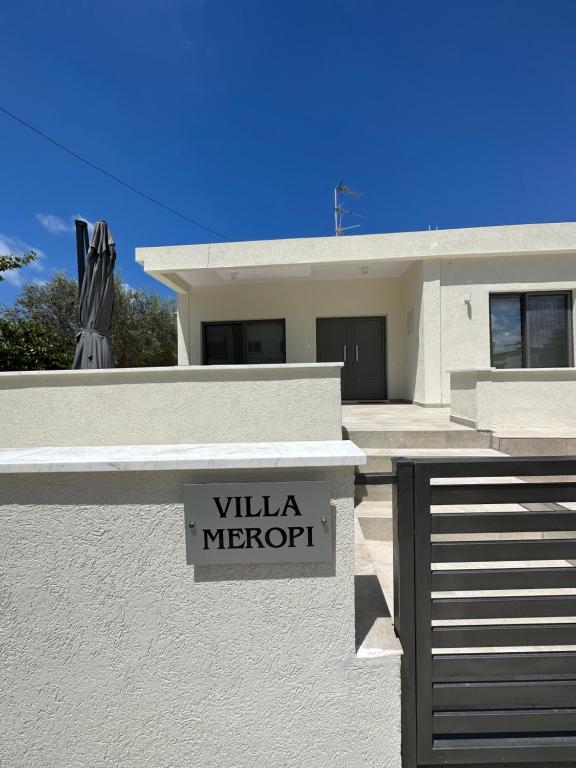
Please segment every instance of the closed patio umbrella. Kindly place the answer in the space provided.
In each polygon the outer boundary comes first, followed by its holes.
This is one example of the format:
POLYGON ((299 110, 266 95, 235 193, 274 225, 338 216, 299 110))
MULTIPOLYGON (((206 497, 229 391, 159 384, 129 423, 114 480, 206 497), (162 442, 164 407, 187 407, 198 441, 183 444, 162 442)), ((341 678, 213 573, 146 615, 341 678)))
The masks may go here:
POLYGON ((83 274, 79 276, 81 281, 80 298, 80 316, 81 330, 77 337, 77 345, 72 369, 114 368, 115 364, 110 338, 114 300, 114 278, 113 273, 116 257, 114 240, 105 221, 98 221, 95 226, 86 257, 83 274))

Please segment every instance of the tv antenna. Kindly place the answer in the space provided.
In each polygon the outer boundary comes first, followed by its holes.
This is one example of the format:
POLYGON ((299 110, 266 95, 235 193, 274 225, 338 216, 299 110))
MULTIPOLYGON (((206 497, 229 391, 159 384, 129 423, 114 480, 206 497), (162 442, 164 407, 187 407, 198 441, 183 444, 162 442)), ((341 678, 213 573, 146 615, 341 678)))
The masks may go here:
POLYGON ((362 192, 357 192, 352 190, 341 181, 334 187, 334 210, 335 236, 342 236, 344 232, 350 229, 361 227, 361 224, 350 225, 345 227, 343 225, 343 218, 345 214, 359 218, 364 218, 362 214, 355 213, 344 208, 341 203, 340 195, 347 195, 356 199, 362 196, 362 192))

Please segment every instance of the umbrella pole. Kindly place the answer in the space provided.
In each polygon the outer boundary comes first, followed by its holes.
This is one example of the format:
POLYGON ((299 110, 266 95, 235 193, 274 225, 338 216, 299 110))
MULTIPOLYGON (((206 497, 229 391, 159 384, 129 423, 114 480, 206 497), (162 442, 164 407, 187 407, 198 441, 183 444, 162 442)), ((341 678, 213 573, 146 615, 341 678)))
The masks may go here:
POLYGON ((76 236, 77 263, 78 273, 78 283, 79 293, 80 293, 82 286, 85 269, 85 262, 88 249, 88 227, 86 222, 82 220, 75 220, 76 236))

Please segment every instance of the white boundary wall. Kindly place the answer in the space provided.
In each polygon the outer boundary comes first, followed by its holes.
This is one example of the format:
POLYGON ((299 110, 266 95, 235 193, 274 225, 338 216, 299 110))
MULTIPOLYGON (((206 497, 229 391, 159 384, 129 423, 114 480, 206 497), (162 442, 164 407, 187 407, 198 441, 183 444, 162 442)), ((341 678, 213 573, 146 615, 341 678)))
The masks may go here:
POLYGON ((572 368, 554 369, 491 369, 455 371, 451 372, 451 414, 453 419, 478 429, 495 431, 521 429, 525 430, 544 429, 548 431, 558 430, 559 434, 566 430, 576 431, 576 369, 572 368))
MULTIPOLYGON (((284 468, 285 451, 268 448, 268 463, 254 465, 250 450, 238 444, 236 458, 245 454, 244 470, 229 470, 216 445, 211 460, 205 445, 202 460, 190 456, 189 469, 163 470, 161 450, 147 471, 121 471, 113 450, 95 452, 91 471, 64 471, 69 452, 59 457, 57 449, 10 451, 12 465, 1 465, 0 505, 3 624, 3 652, 0 658, 0 763, 5 766, 91 768, 158 766, 208 768, 327 768, 400 767, 400 655, 397 649, 366 660, 356 657, 354 646, 353 464, 361 460, 352 445, 346 458, 338 444, 337 467, 309 466, 303 450, 300 467, 284 468), (335 523, 335 563, 193 567, 186 564, 182 485, 192 482, 261 482, 293 480, 328 480, 335 523), (28 474, 13 473, 15 465, 30 464, 28 474), (42 463, 45 454, 52 463, 50 472, 42 463)), ((90 448, 78 453, 89 461, 90 448)))
POLYGON ((245 442, 304 440, 340 440, 341 433, 340 365, 336 364, 186 367, 6 373, 0 373, 0 448, 48 446, 245 442))

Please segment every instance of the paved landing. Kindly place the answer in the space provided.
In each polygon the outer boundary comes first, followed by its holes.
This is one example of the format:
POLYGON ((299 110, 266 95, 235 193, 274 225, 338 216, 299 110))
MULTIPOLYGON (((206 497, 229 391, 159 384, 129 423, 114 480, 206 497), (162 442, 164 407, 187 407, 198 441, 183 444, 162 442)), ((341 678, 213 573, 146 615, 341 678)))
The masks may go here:
POLYGON ((377 430, 389 431, 396 430, 439 430, 472 431, 470 428, 450 421, 450 408, 424 407, 412 404, 354 404, 342 406, 342 413, 343 425, 350 431, 377 430))

